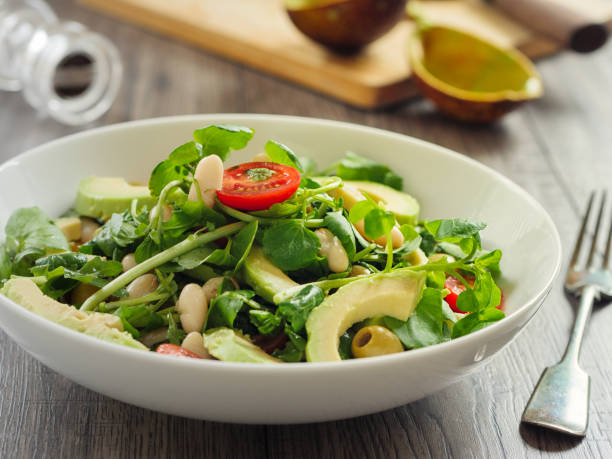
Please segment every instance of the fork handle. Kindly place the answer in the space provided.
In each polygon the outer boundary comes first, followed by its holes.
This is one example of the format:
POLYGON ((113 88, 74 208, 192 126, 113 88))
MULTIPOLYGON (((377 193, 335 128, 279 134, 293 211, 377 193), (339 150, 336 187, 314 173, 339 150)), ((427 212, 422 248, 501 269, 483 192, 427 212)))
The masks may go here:
POLYGON ((582 343, 585 331, 593 306, 594 301, 599 292, 598 286, 588 285, 582 288, 579 306, 576 315, 570 338, 563 357, 562 362, 578 364, 582 343))

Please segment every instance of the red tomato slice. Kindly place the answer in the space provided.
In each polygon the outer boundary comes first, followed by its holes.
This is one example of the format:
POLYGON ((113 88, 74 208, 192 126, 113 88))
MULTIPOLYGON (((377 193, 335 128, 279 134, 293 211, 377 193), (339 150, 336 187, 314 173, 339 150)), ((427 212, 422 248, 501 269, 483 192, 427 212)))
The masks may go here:
MULTIPOLYGON (((444 299, 449 305, 454 312, 465 313, 465 311, 461 311, 456 305, 458 296, 464 291, 466 290, 466 287, 462 284, 460 280, 449 275, 446 279, 444 287, 450 291, 450 292, 444 299)), ((502 309, 504 304, 504 297, 502 291, 500 304, 497 306, 497 309, 502 309)), ((469 277, 467 280, 469 284, 473 287, 474 279, 469 277)))
POLYGON ((201 359, 201 357, 194 353, 180 346, 174 344, 168 343, 163 343, 157 347, 156 352, 162 354, 168 355, 176 357, 187 358, 194 358, 201 359))
POLYGON ((264 210, 276 203, 283 202, 293 195, 299 186, 301 178, 298 170, 292 167, 271 162, 250 162, 231 167, 224 171, 222 190, 217 191, 218 198, 224 204, 230 207, 242 210, 264 210))

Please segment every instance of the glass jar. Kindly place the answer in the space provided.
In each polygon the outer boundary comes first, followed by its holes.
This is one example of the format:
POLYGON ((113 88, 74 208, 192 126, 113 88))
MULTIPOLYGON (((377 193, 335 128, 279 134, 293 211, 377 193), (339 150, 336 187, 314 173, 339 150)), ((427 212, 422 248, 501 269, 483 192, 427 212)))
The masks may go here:
POLYGON ((41 113, 66 124, 75 125, 88 123, 98 118, 109 109, 118 92, 122 73, 122 67, 118 52, 111 42, 76 22, 61 22, 46 3, 41 0, 0 0, 0 89, 11 91, 22 91, 27 102, 41 113))

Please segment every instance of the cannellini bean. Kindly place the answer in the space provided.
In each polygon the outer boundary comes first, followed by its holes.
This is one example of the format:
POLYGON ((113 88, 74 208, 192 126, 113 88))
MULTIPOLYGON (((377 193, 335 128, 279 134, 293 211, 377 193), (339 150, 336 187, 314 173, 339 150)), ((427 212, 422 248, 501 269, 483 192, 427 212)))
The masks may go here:
MULTIPOLYGON (((172 218, 173 212, 172 207, 166 204, 162 206, 162 215, 161 217, 163 222, 167 222, 168 221, 172 218)), ((157 206, 156 206, 151 209, 151 210, 149 214, 149 221, 152 221, 157 215, 157 206)))
POLYGON ((320 239, 321 247, 319 254, 326 257, 330 271, 337 273, 347 271, 349 264, 348 256, 339 239, 330 231, 326 228, 320 228, 313 232, 320 239))
POLYGON ((123 257, 121 261, 123 269, 123 273, 131 269, 137 265, 135 258, 135 254, 133 253, 129 253, 123 257))
POLYGON ((89 218, 81 218, 81 229, 80 242, 85 243, 91 240, 97 233, 101 228, 99 224, 93 220, 89 218))
POLYGON ((163 327, 152 331, 144 335, 142 335, 139 341, 146 346, 150 348, 156 344, 166 340, 167 336, 168 327, 163 327))
MULTIPOLYGON (((202 287, 207 299, 207 303, 210 303, 211 300, 217 296, 218 289, 224 278, 225 277, 215 277, 206 281, 202 287)), ((229 278, 238 290, 239 286, 235 279, 229 278)))
MULTIPOLYGON (((216 197, 216 190, 203 190, 200 195, 203 202, 208 208, 213 208, 215 203, 216 197)), ((189 192, 188 199, 190 201, 198 201, 196 186, 192 184, 189 192)))
POLYGON ((358 276, 371 274, 371 273, 368 269, 363 266, 359 265, 353 265, 350 272, 349 277, 356 277, 358 276))
POLYGON ((450 255, 442 253, 437 253, 430 255, 428 259, 429 261, 430 262, 436 262, 441 260, 446 257, 446 262, 448 263, 452 263, 456 261, 454 257, 450 255))
POLYGON ((255 162, 270 162, 271 160, 271 158, 264 152, 260 152, 262 153, 259 153, 254 156, 252 161, 255 162))
MULTIPOLYGON (((194 173, 194 180, 196 180, 199 187, 203 202, 209 207, 213 207, 216 194, 214 190, 219 190, 222 188, 223 176, 223 164, 220 158, 216 155, 210 155, 199 161, 194 173)), ((197 201, 198 199, 195 183, 191 186, 188 198, 191 201, 197 201)))
POLYGON ((100 289, 90 284, 79 283, 79 285, 72 290, 70 296, 70 301, 72 305, 81 305, 83 302, 97 291, 100 289))
MULTIPOLYGON (((404 237, 400 230, 397 224, 391 231, 391 237, 392 245, 394 249, 401 247, 404 242, 404 237)), ((370 241, 373 240, 365 235, 364 221, 361 220, 354 224, 355 227, 363 237, 370 241)), ((375 243, 382 246, 386 246, 387 239, 386 238, 386 234, 375 239, 374 240, 375 243)))
POLYGON ((190 283, 183 288, 180 294, 176 305, 176 309, 180 315, 181 324, 184 330, 189 333, 195 331, 201 331, 208 311, 208 299, 203 289, 200 285, 194 283, 190 283))
POLYGON ((204 345, 203 337, 200 333, 196 331, 192 331, 185 337, 180 346, 194 353, 202 358, 208 359, 212 358, 210 354, 204 345))
POLYGON ((148 273, 138 277, 130 283, 127 287, 127 291, 129 295, 129 298, 139 298, 155 291, 159 284, 157 277, 154 274, 148 273))

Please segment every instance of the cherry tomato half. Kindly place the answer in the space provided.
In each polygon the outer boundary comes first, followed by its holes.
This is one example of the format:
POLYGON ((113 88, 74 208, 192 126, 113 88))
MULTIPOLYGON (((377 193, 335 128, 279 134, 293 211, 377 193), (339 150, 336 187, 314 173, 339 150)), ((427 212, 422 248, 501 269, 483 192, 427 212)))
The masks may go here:
POLYGON ((162 354, 168 355, 176 357, 187 358, 194 358, 201 359, 201 357, 194 353, 180 346, 174 344, 168 343, 163 343, 157 347, 156 352, 162 354))
POLYGON ((250 162, 231 167, 224 171, 222 190, 217 191, 218 198, 224 204, 230 207, 242 210, 266 210, 273 204, 285 201, 297 190, 301 179, 299 171, 292 167, 271 162, 250 162))
MULTIPOLYGON (((449 275, 446 279, 444 287, 451 292, 443 299, 448 303, 450 307, 454 312, 462 313, 466 312, 460 310, 457 306, 457 301, 458 297, 462 292, 466 290, 466 287, 462 284, 460 280, 449 275)), ((503 309, 504 299, 503 293, 502 291, 500 304, 497 306, 497 309, 503 309)), ((474 278, 470 278, 466 279, 472 288, 474 283, 474 278)))

